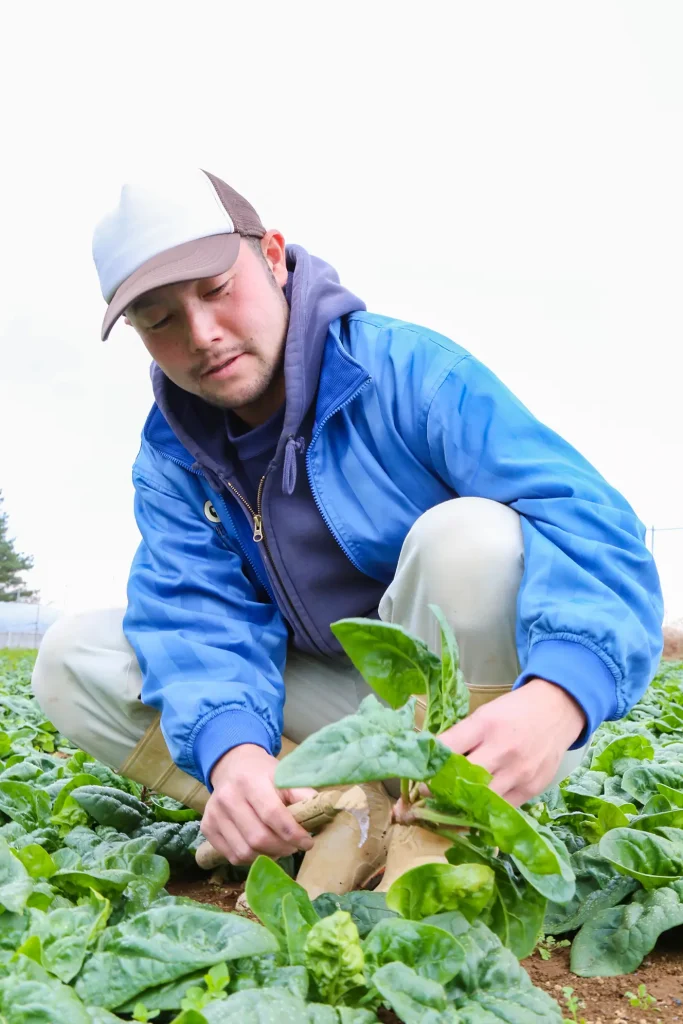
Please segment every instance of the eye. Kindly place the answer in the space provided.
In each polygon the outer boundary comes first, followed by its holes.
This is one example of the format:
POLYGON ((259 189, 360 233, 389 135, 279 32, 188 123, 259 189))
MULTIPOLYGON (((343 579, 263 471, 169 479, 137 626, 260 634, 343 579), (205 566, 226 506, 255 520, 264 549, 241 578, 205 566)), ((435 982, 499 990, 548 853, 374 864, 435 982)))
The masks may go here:
POLYGON ((159 330, 168 325, 171 319, 171 315, 167 315, 160 320, 146 327, 147 330, 155 331, 159 330))
POLYGON ((232 283, 232 279, 228 279, 204 294, 204 298, 216 297, 222 294, 227 294, 232 283))

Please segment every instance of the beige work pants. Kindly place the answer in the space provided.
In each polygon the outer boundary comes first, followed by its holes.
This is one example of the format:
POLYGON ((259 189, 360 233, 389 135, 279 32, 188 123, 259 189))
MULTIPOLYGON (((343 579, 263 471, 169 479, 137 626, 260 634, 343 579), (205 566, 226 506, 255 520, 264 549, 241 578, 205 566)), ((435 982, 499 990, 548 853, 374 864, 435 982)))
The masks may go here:
MULTIPOLYGON (((516 601, 523 570, 523 544, 519 516, 506 506, 483 498, 460 498, 435 506, 418 519, 404 542, 395 577, 380 602, 379 615, 384 621, 398 623, 439 653, 439 630, 428 604, 438 604, 452 626, 459 643, 462 669, 471 694, 471 710, 511 689, 519 670, 515 641, 516 601)), ((158 712, 140 702, 142 680, 139 665, 122 629, 122 608, 63 616, 45 633, 33 674, 33 691, 42 709, 58 729, 81 748, 114 769, 201 810, 208 797, 205 787, 173 766, 158 725, 158 712)), ((336 665, 290 650, 285 673, 284 736, 296 743, 325 725, 355 711, 370 689, 351 665, 336 665)), ((581 760, 583 750, 566 752, 557 779, 565 777, 581 760)))

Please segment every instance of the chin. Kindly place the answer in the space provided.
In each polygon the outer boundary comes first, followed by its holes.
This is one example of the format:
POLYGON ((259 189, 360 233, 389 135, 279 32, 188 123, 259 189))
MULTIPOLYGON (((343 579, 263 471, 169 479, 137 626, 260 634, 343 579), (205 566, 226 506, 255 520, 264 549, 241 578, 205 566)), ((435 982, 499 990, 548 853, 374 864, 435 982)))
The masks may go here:
POLYGON ((200 397, 212 405, 225 409, 237 411, 242 407, 250 404, 256 396, 251 395, 245 387, 226 386, 226 382, 219 382, 220 385, 210 390, 203 390, 200 397))

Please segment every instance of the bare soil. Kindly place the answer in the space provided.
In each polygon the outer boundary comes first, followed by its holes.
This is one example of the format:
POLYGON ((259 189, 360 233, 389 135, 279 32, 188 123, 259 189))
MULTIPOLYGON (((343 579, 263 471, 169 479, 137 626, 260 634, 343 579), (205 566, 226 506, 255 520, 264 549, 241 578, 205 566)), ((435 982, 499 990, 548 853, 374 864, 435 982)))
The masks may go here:
POLYGON ((550 960, 544 962, 536 952, 523 962, 534 983, 545 990, 557 1000, 568 1018, 562 991, 564 987, 572 987, 583 1004, 577 1014, 578 1021, 585 1017, 586 1024, 667 1024, 671 1022, 683 1022, 683 929, 675 929, 663 936, 657 949, 650 954, 638 970, 632 974, 606 978, 580 978, 569 971, 569 949, 554 950, 550 960), (649 994, 658 1000, 651 1008, 632 1007, 624 993, 628 991, 636 993, 640 984, 645 985, 649 994))
POLYGON ((205 874, 193 878, 177 878, 170 880, 166 887, 170 895, 188 897, 200 903, 211 904, 218 906, 225 911, 231 911, 235 910, 235 904, 244 887, 242 884, 233 883, 213 884, 205 874))
MULTIPOLYGON (((554 950, 549 961, 544 961, 537 952, 522 962, 534 983, 545 990, 558 1001, 567 1019, 571 1019, 564 1003, 562 988, 571 987, 582 1003, 577 1014, 578 1023, 588 1024, 683 1024, 683 927, 665 933, 655 950, 633 974, 607 978, 581 979, 569 971, 569 949, 554 950), (625 995, 627 991, 637 993, 639 984, 646 984, 647 992, 658 1001, 650 1008, 631 1006, 625 995)), ((244 887, 240 884, 213 882, 203 874, 193 878, 177 879, 168 883, 167 890, 174 895, 189 897, 201 903, 210 903, 231 912, 244 887)), ((379 1015, 383 1024, 400 1024, 399 1018, 389 1011, 381 1011, 379 1015)))

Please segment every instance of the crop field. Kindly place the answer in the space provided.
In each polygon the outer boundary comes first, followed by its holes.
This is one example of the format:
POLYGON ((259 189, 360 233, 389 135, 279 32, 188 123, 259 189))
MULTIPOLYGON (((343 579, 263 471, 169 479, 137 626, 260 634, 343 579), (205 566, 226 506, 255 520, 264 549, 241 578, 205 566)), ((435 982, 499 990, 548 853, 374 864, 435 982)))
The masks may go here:
POLYGON ((283 786, 361 784, 372 779, 403 778, 396 827, 420 824, 452 840, 447 863, 413 868, 383 892, 363 891, 313 900, 292 880, 296 864, 259 858, 248 873, 234 869, 219 882, 199 871, 193 856, 202 840, 197 814, 114 773, 58 736, 29 693, 33 652, 0 651, 0 1023, 18 1024, 102 1024, 123 1020, 184 1024, 260 1024, 300 1021, 315 1024, 370 1024, 374 1021, 434 1024, 598 1024, 683 1021, 683 663, 665 662, 644 698, 625 720, 599 729, 582 764, 568 779, 519 811, 488 790, 486 773, 444 749, 434 735, 464 713, 465 700, 455 647, 444 630, 441 661, 387 627, 348 622, 341 642, 389 708, 368 697, 358 713, 317 733, 281 762, 276 781, 283 786), (415 675, 400 671, 406 657, 423 672, 428 700, 425 722, 419 732, 414 726, 415 675), (392 679, 372 679, 377 644, 394 645, 392 679), (245 888, 249 910, 234 911, 236 898, 245 888))

